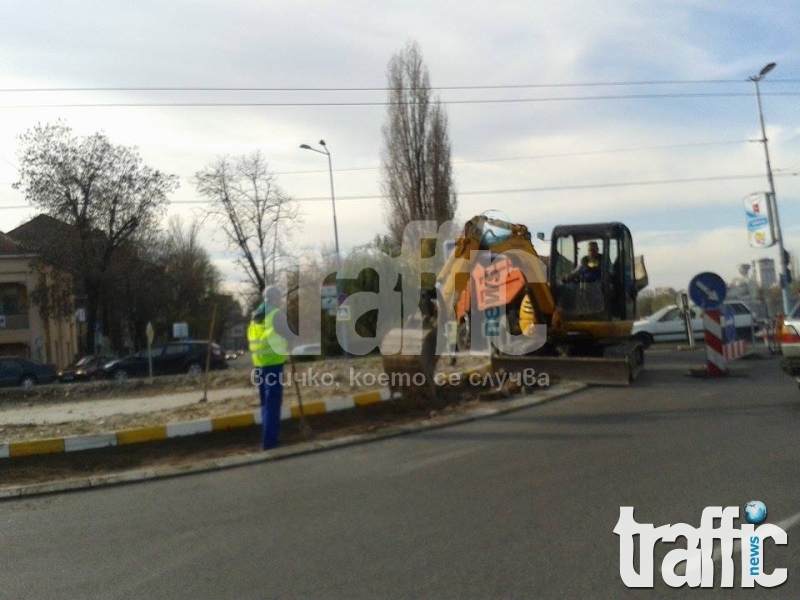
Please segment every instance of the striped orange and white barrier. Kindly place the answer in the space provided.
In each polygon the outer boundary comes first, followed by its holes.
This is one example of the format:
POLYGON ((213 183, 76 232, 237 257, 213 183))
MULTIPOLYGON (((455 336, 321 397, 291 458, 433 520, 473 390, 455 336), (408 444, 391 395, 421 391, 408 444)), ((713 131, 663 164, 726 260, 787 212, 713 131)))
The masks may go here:
POLYGON ((731 342, 726 342, 723 347, 723 354, 726 361, 736 360, 752 353, 752 350, 744 340, 736 340, 731 342))
POLYGON ((724 376, 728 373, 724 353, 723 335, 721 324, 721 315, 719 310, 706 310, 703 315, 706 356, 707 360, 706 365, 707 374, 711 376, 724 376))
MULTIPOLYGON (((726 361, 730 361, 745 357, 752 353, 752 348, 746 339, 738 339, 737 330, 735 323, 735 315, 733 311, 730 307, 726 307, 726 311, 723 316, 722 326, 723 336, 723 355, 726 361)), ((754 340, 754 333, 751 325, 751 329, 748 336, 750 340, 754 340)))

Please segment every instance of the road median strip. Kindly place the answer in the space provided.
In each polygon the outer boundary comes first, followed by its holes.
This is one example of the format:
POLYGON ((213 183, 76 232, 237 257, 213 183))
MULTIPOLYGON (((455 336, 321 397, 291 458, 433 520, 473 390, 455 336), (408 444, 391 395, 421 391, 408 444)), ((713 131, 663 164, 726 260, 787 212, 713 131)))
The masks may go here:
POLYGON ((512 412, 543 403, 581 391, 588 386, 579 382, 565 381, 547 389, 539 389, 534 393, 515 398, 493 401, 491 406, 479 406, 460 413, 442 414, 415 422, 391 425, 381 430, 365 433, 344 435, 340 437, 323 440, 314 440, 283 446, 266 451, 204 459, 192 463, 139 468, 126 471, 36 483, 0 487, 0 500, 125 484, 161 478, 166 478, 249 465, 288 458, 293 456, 363 444, 431 429, 441 428, 470 422, 488 417, 512 412))
MULTIPOLYGON (((227 415, 161 425, 134 428, 96 434, 22 441, 12 441, 0 444, 0 459, 47 454, 55 454, 149 442, 238 428, 255 426, 261 423, 260 408, 255 410, 227 415)), ((323 414, 376 404, 390 400, 392 395, 387 388, 356 393, 346 396, 333 396, 324 400, 303 403, 303 413, 307 416, 323 414)), ((300 415, 299 404, 283 405, 281 413, 281 420, 297 419, 300 415)))

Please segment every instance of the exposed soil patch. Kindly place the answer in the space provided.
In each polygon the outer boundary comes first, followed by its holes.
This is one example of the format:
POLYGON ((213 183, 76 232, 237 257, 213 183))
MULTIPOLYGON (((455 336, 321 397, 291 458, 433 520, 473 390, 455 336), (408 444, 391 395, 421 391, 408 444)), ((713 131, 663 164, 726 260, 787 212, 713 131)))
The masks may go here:
MULTIPOLYGON (((37 423, 0 425, 0 442, 24 441, 48 438, 99 434, 126 429, 167 424, 248 412, 257 409, 259 405, 255 390, 227 400, 198 402, 203 396, 204 382, 202 377, 179 376, 175 377, 159 377, 152 380, 132 380, 121 385, 114 382, 98 382, 75 384, 68 386, 43 386, 23 398, 17 397, 6 405, 32 407, 53 406, 65 402, 91 402, 95 400, 120 399, 190 392, 197 392, 198 401, 192 404, 164 410, 126 414, 81 421, 66 420, 62 423, 46 424, 37 423)), ((299 396, 305 404, 340 395, 348 395, 380 388, 381 364, 379 355, 363 358, 356 358, 297 363, 293 373, 288 365, 285 372, 288 383, 284 388, 284 404, 296 404, 299 396)), ((245 367, 211 373, 209 389, 246 388, 250 383, 251 371, 245 367)), ((486 357, 461 357, 453 364, 440 365, 439 371, 443 377, 452 372, 463 371, 486 363, 486 357)))
MULTIPOLYGON (((184 465, 203 460, 260 451, 260 431, 258 427, 249 427, 206 434, 97 450, 6 459, 0 461, 0 487, 99 475, 147 467, 184 465)), ((377 431, 393 425, 417 421, 465 411, 490 401, 495 393, 487 390, 482 400, 476 398, 476 390, 464 390, 460 392, 442 393, 434 400, 400 400, 308 417, 307 422, 312 432, 311 437, 304 436, 299 418, 283 422, 281 434, 281 446, 291 445, 315 439, 321 440, 377 431)))
MULTIPOLYGON (((151 466, 190 464, 199 460, 259 451, 260 433, 257 426, 147 443, 97 450, 6 459, 0 460, 0 486, 91 476, 151 466)), ((380 430, 390 425, 432 418, 442 414, 467 410, 498 395, 497 389, 468 386, 458 388, 442 387, 435 399, 409 398, 348 410, 306 417, 316 439, 325 439, 380 430)), ((94 434, 123 429, 191 420, 254 410, 259 406, 253 394, 246 397, 214 402, 199 403, 163 411, 115 416, 95 421, 79 421, 54 425, 4 426, 0 432, 0 439, 20 440, 94 434)), ((356 389, 350 385, 349 368, 362 373, 380 374, 380 356, 368 358, 298 364, 298 372, 310 368, 334 374, 334 381, 339 377, 339 387, 323 386, 298 387, 305 403, 333 395, 344 395, 379 387, 378 383, 356 389)), ((147 389, 150 396, 156 388, 164 392, 203 390, 202 384, 187 383, 185 378, 168 378, 174 381, 156 381, 145 386, 136 385, 135 389, 147 389), (188 390, 186 385, 197 385, 188 390)), ((309 440, 303 433, 298 419, 283 422, 281 440, 284 446, 309 440)), ((462 371, 485 364, 485 357, 467 357, 453 365, 439 366, 442 372, 462 371)), ((240 385, 242 376, 249 377, 248 372, 222 372, 217 382, 234 380, 240 385)), ((293 403, 296 399, 296 391, 287 385, 283 402, 293 403)), ((23 400, 30 403, 55 402, 56 397, 40 397, 23 400)), ((120 397, 131 397, 131 387, 118 390, 120 397)), ((81 392, 89 403, 95 392, 81 392)), ((504 396, 511 392, 512 385, 498 394, 504 396)))
MULTIPOLYGON (((197 391, 202 393, 206 386, 206 375, 195 376, 183 375, 134 378, 121 382, 109 380, 35 386, 30 390, 15 388, 0 389, 0 405, 7 406, 69 401, 73 402, 86 400, 141 397, 197 391)), ((381 357, 377 355, 372 356, 295 362, 296 377, 303 387, 302 393, 311 399, 334 393, 347 394, 355 389, 351 382, 364 384, 363 377, 354 379, 351 374, 381 374, 381 357)), ((227 369, 211 371, 208 375, 208 390, 252 386, 252 368, 246 356, 230 362, 227 369)), ((465 357, 458 360, 461 365, 476 361, 481 357, 465 357)))

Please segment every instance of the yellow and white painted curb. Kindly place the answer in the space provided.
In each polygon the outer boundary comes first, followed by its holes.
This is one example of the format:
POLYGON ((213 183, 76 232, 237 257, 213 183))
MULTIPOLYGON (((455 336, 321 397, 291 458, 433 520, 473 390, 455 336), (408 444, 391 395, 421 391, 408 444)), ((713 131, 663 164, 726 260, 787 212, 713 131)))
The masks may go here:
MULTIPOLYGON (((257 425, 261 423, 261 409, 251 411, 210 418, 89 435, 73 436, 4 443, 0 444, 0 459, 46 454, 61 453, 95 449, 161 440, 257 425)), ((389 389, 379 389, 346 396, 336 396, 323 400, 303 403, 304 414, 308 416, 327 413, 380 403, 389 400, 391 396, 389 389)), ((286 420, 300 417, 300 407, 296 404, 282 406, 281 419, 286 420)))
POLYGON ((372 442, 431 429, 447 427, 528 408, 579 392, 587 387, 584 383, 567 381, 556 384, 545 390, 538 390, 533 394, 493 402, 489 405, 479 406, 462 413, 446 414, 410 423, 391 425, 378 431, 345 436, 326 440, 314 440, 247 454, 200 460, 189 464, 156 466, 133 470, 38 483, 0 487, 0 501, 32 496, 126 484, 156 479, 168 478, 262 463, 312 453, 372 442))

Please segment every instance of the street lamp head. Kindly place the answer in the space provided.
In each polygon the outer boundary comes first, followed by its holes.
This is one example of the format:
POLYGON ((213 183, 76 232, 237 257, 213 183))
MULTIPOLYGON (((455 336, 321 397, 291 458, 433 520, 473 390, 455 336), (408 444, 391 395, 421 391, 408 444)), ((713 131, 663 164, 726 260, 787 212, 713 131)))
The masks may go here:
POLYGON ((324 140, 320 140, 319 143, 322 147, 326 146, 326 144, 324 140))
POLYGON ((765 76, 767 74, 771 71, 776 67, 776 62, 771 62, 764 66, 760 71, 758 75, 750 77, 749 79, 754 82, 758 82, 762 80, 765 76))
POLYGON ((301 144, 300 147, 302 149, 313 150, 309 145, 305 144, 301 144))
POLYGON ((776 64, 775 62, 771 62, 762 68, 759 74, 759 77, 763 77, 768 73, 775 68, 776 64))

